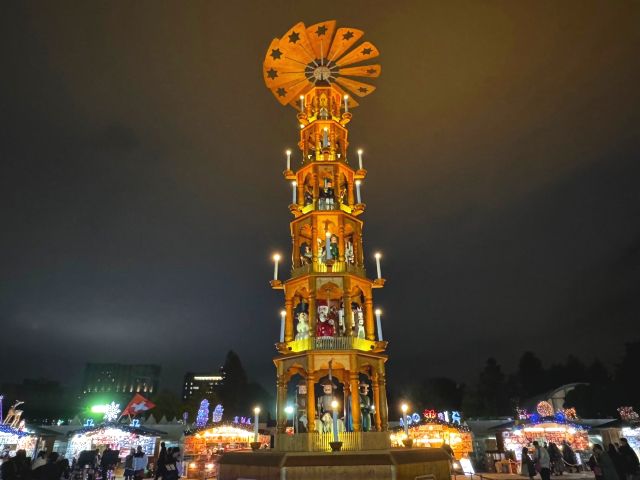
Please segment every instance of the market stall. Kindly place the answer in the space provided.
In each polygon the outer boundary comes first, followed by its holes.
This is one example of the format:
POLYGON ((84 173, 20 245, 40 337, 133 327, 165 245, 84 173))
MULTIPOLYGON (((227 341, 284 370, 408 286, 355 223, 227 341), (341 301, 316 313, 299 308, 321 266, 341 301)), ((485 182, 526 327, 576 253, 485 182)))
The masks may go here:
MULTIPOLYGON (((198 478, 202 479, 213 478, 217 475, 217 465, 216 461, 219 455, 226 451, 239 450, 250 450, 255 437, 255 430, 249 426, 245 427, 240 424, 219 424, 185 432, 183 449, 188 478, 198 478)), ((258 434, 258 440, 264 449, 269 447, 270 439, 269 435, 258 434)))
POLYGON ((65 456, 68 459, 77 458, 81 451, 98 449, 102 450, 108 446, 113 450, 119 451, 119 456, 122 460, 132 449, 141 446, 144 453, 148 456, 154 456, 156 451, 159 438, 164 432, 143 427, 111 423, 104 423, 96 426, 87 426, 69 433, 69 439, 65 456))
POLYGON ((0 463, 5 458, 14 456, 17 450, 25 450, 27 457, 31 458, 34 454, 38 443, 38 436, 21 428, 15 428, 9 425, 4 424, 0 424, 0 463))
POLYGON ((505 451, 509 451, 514 452, 516 459, 520 461, 523 447, 531 447, 533 441, 538 441, 541 445, 545 443, 549 444, 554 443, 562 450, 565 445, 569 445, 573 451, 577 454, 590 451, 590 444, 587 426, 575 423, 563 422, 543 419, 537 422, 532 421, 514 425, 506 429, 501 432, 502 442, 505 451))
POLYGON ((467 458, 473 451, 472 433, 467 426, 460 423, 459 415, 451 415, 447 412, 438 413, 427 409, 421 416, 418 414, 406 415, 407 429, 402 421, 402 427, 392 432, 390 436, 392 447, 403 447, 403 441, 406 437, 413 439, 413 445, 419 447, 426 447, 439 448, 446 444, 451 448, 456 459, 467 458))

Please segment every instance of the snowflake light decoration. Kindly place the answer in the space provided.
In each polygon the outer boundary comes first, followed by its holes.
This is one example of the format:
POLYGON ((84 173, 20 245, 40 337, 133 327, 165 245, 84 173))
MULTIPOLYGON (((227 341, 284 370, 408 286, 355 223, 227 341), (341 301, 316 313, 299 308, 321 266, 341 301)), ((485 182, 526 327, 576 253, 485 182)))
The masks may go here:
POLYGON ((103 417, 106 422, 111 422, 116 421, 121 411, 119 404, 112 401, 111 403, 106 405, 105 412, 103 417))

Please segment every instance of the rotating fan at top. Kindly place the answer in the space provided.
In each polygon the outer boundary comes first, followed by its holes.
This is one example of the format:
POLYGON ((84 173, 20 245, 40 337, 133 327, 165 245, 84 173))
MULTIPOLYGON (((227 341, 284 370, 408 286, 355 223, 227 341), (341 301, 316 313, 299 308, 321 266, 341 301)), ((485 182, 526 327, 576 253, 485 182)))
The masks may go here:
POLYGON ((330 20, 307 27, 301 22, 297 23, 283 36, 272 41, 266 54, 263 66, 264 82, 282 105, 290 104, 295 106, 299 96, 304 94, 315 86, 331 84, 343 95, 349 93, 349 106, 354 107, 358 105, 353 96, 364 97, 373 92, 376 87, 350 77, 378 78, 382 67, 378 64, 362 64, 369 60, 379 56, 379 50, 371 43, 366 41, 355 46, 365 33, 361 30, 342 27, 336 29, 336 20, 330 20))

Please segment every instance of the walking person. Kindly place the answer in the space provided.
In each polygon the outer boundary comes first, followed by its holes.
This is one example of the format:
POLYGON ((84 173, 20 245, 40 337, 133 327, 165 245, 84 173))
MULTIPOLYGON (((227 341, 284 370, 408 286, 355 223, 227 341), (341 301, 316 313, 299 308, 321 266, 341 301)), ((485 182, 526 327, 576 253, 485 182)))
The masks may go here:
POLYGON ((640 472, 640 466, 638 457, 635 452, 631 447, 625 437, 620 439, 621 444, 618 450, 622 458, 626 479, 620 479, 623 480, 633 480, 640 472))
MULTIPOLYGON (((593 446, 592 450, 596 466, 600 471, 600 477, 604 480, 620 480, 617 473, 615 466, 610 456, 600 445, 597 444, 593 446)), ((598 476, 595 469, 594 474, 598 476)))
POLYGON ((534 463, 529 454, 528 447, 523 447, 521 455, 521 476, 527 476, 532 480, 536 474, 535 467, 534 463))
POLYGON ((564 470, 564 465, 562 453, 558 447, 554 442, 549 442, 548 451, 550 458, 551 463, 552 471, 555 475, 562 475, 564 470))
POLYGON ((538 441, 533 441, 534 451, 534 456, 533 458, 536 468, 539 472, 542 480, 550 480, 551 476, 550 463, 550 459, 549 454, 546 448, 541 447, 538 441))
POLYGON ((624 465, 624 460, 622 456, 614 444, 610 443, 608 447, 607 451, 615 467, 617 473, 620 480, 625 480, 626 478, 625 470, 624 465))

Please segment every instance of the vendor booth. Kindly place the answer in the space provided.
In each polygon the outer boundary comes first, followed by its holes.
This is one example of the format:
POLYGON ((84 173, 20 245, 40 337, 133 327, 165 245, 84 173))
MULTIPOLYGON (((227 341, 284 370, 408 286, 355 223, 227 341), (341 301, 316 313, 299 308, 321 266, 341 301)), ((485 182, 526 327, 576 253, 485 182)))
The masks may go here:
MULTIPOLYGON (((217 465, 216 461, 221 454, 227 451, 238 450, 250 450, 255 437, 255 430, 250 427, 245 427, 239 424, 218 424, 210 427, 189 431, 185 433, 183 448, 187 477, 203 479, 217 477, 217 465)), ((270 436, 258 433, 258 440, 261 444, 261 448, 268 448, 270 444, 270 436)))
POLYGON ((3 424, 0 424, 0 464, 3 459, 14 456, 17 450, 25 450, 28 458, 34 457, 38 442, 38 436, 23 429, 15 428, 11 426, 3 424))
POLYGON ((133 449, 141 446, 144 453, 148 456, 154 456, 160 436, 165 433, 140 426, 123 425, 115 423, 105 423, 95 426, 88 426, 69 433, 69 440, 65 455, 66 459, 78 458, 80 452, 88 450, 103 450, 108 446, 113 450, 119 451, 118 455, 122 459, 133 449))

